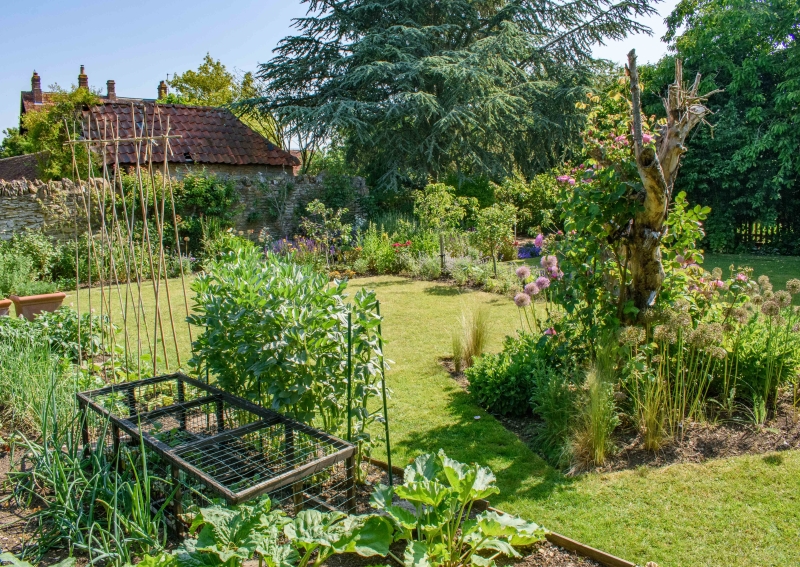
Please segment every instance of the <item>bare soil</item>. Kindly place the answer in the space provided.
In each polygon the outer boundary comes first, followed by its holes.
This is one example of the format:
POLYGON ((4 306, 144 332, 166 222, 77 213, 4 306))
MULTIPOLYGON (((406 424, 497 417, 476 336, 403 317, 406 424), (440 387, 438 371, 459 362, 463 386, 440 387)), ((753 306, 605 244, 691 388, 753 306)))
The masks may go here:
MULTIPOLYGON (((699 463, 709 460, 750 454, 754 455, 796 449, 800 449, 800 411, 792 405, 791 396, 787 395, 779 401, 775 416, 763 425, 755 425, 735 416, 731 418, 718 417, 716 422, 688 422, 682 436, 666 440, 660 449, 654 451, 645 448, 643 439, 639 432, 629 424, 624 424, 615 432, 614 443, 617 449, 604 466, 591 469, 597 472, 608 472, 633 469, 643 466, 658 467, 681 463, 699 463)), ((536 452, 532 441, 535 424, 530 416, 524 417, 495 416, 500 423, 536 452)), ((441 362, 461 388, 468 390, 469 382, 464 375, 455 373, 451 360, 444 358, 441 362)))
MULTIPOLYGON (((499 558, 495 561, 498 567, 603 567, 599 563, 571 552, 547 542, 542 542, 522 551, 527 555, 517 559, 499 558)), ((362 557, 355 554, 343 554, 334 556, 324 564, 328 567, 367 567, 386 563, 393 566, 397 565, 396 561, 362 557)), ((402 559, 403 555, 403 544, 395 544, 392 548, 393 554, 402 559)))

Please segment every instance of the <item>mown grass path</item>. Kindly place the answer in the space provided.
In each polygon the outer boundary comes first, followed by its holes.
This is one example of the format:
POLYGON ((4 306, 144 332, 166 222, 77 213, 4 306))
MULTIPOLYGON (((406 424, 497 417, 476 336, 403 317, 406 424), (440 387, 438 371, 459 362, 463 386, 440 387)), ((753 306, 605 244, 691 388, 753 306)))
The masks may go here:
MULTIPOLYGON (((440 365, 437 359, 450 353, 450 335, 464 307, 486 305, 491 311, 493 323, 490 351, 500 349, 504 335, 513 334, 519 325, 518 311, 510 299, 481 292, 462 292, 449 285, 386 276, 353 280, 349 291, 353 295, 360 286, 375 289, 382 304, 387 357, 396 362, 387 378, 391 389, 390 414, 394 463, 403 466, 419 453, 444 449, 452 458, 489 465, 495 471, 502 494, 491 499, 494 505, 534 520, 553 530, 643 565, 654 560, 662 567, 792 566, 800 564, 800 452, 731 458, 697 465, 683 465, 606 474, 590 474, 569 478, 550 467, 492 417, 476 406, 440 365)), ((186 326, 179 326, 179 343, 185 361, 190 350, 186 326)), ((82 308, 87 305, 84 289, 81 293, 82 308)), ((181 283, 173 282, 174 299, 181 283)))

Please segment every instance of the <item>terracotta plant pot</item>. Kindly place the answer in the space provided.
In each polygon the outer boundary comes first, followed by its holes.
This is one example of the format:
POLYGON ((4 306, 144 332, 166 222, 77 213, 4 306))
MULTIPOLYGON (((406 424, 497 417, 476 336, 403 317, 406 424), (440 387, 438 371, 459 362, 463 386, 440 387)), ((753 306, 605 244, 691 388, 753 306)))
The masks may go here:
POLYGON ((0 300, 0 316, 8 316, 12 302, 10 299, 4 299, 0 300))
POLYGON ((66 294, 62 292, 21 297, 11 294, 10 299, 14 304, 17 317, 22 316, 29 320, 33 320, 34 316, 44 311, 53 312, 61 306, 66 294))

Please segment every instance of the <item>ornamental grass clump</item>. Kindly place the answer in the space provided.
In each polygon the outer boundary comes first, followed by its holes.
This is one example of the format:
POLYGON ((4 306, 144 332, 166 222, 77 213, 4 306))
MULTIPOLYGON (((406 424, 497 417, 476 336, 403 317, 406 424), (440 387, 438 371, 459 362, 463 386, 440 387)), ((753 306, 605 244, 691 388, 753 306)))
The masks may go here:
POLYGON ((458 326, 452 334, 453 361, 457 374, 473 365, 476 359, 483 354, 488 340, 491 324, 488 310, 484 307, 480 307, 462 311, 458 326))

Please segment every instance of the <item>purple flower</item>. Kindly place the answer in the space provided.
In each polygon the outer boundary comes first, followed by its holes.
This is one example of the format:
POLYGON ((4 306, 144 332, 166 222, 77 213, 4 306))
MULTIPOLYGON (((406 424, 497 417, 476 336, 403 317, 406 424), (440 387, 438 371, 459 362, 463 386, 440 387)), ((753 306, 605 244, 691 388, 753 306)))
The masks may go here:
POLYGON ((563 175, 556 177, 556 180, 560 182, 567 182, 570 178, 570 176, 568 175, 563 175))
POLYGON ((737 281, 743 282, 747 282, 748 280, 748 276, 744 273, 738 273, 736 276, 737 281))
POLYGON ((541 233, 536 236, 534 240, 534 244, 537 248, 541 248, 543 243, 544 238, 542 234, 541 233))
POLYGON ((532 296, 537 295, 540 291, 540 289, 535 282, 532 282, 525 285, 524 289, 524 293, 530 296, 532 296))
POLYGON ((574 178, 570 177, 568 180, 569 185, 574 186, 576 182, 574 178))
POLYGON ((541 290, 547 289, 550 285, 550 281, 547 277, 543 276, 539 276, 535 281, 536 286, 541 290))
POLYGON ((643 133, 642 140, 643 138, 643 143, 647 144, 652 142, 654 140, 654 136, 651 135, 646 133, 643 133))
POLYGON ((517 277, 523 280, 527 279, 531 274, 529 267, 523 265, 516 269, 516 273, 517 277))
POLYGON ((529 306, 531 302, 530 296, 524 293, 519 293, 514 297, 514 301, 518 308, 523 308, 529 306))
POLYGON ((716 280, 711 283, 718 288, 723 288, 725 284, 724 283, 722 280, 716 280))
POLYGON ((557 335, 557 332, 552 326, 544 331, 544 334, 547 336, 553 336, 557 335))
POLYGON ((545 269, 552 269, 557 268, 557 260, 556 256, 552 255, 548 255, 542 257, 540 261, 540 266, 545 269))

